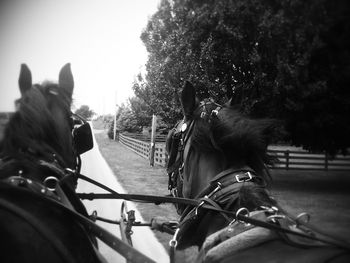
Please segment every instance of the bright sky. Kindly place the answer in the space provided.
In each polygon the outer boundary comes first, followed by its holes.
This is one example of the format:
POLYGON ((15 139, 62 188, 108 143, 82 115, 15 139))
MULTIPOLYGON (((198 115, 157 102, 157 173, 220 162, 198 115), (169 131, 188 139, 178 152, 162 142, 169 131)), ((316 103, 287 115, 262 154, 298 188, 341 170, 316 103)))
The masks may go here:
POLYGON ((14 100, 19 98, 18 80, 20 64, 25 62, 31 70, 34 83, 41 82, 47 79, 57 81, 60 68, 66 63, 70 61, 75 82, 74 103, 77 107, 85 104, 100 114, 113 113, 116 105, 126 101, 133 93, 131 87, 135 76, 140 72, 147 60, 147 52, 140 38, 142 30, 146 27, 148 19, 157 9, 160 0, 7 0, 1 1, 0 8, 0 111, 14 111, 14 100))

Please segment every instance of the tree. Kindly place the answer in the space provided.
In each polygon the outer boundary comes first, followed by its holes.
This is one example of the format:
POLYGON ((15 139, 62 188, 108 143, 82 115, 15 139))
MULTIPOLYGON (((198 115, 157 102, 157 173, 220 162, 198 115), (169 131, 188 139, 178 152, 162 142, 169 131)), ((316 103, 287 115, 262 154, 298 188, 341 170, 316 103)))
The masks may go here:
POLYGON ((122 104, 119 108, 117 113, 116 120, 116 126, 119 131, 124 132, 122 131, 133 132, 138 132, 141 130, 141 126, 139 125, 135 116, 129 106, 122 104))
POLYGON ((129 99, 130 106, 130 109, 133 114, 133 115, 137 122, 138 126, 144 127, 152 125, 151 124, 152 114, 149 110, 150 108, 148 107, 146 102, 141 98, 135 96, 129 99))
POLYGON ((88 105, 83 105, 79 107, 75 112, 75 113, 88 120, 90 120, 95 114, 95 112, 91 109, 90 109, 88 105))
POLYGON ((312 151, 326 151, 334 155, 339 149, 344 152, 350 145, 350 73, 350 5, 347 1, 315 0, 277 0, 266 1, 252 0, 179 0, 169 1, 163 0, 160 4, 159 9, 150 20, 141 37, 149 53, 149 59, 146 66, 147 74, 134 86, 135 96, 148 102, 149 111, 154 111, 170 124, 174 124, 181 114, 177 95, 185 80, 191 80, 202 98, 210 96, 219 102, 223 102, 233 96, 241 111, 256 117, 268 117, 280 120, 285 124, 287 135, 284 139, 312 151))

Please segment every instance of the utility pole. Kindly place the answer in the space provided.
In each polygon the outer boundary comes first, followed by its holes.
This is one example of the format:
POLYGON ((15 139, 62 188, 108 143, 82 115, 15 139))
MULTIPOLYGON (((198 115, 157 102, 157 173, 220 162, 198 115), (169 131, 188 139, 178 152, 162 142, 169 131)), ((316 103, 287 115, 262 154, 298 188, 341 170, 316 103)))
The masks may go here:
POLYGON ((152 123, 151 140, 150 157, 150 165, 153 166, 154 166, 154 161, 155 147, 156 131, 157 119, 156 115, 153 114, 152 117, 152 123))
POLYGON ((115 142, 116 138, 116 128, 117 114, 118 110, 117 97, 117 91, 115 91, 115 107, 116 105, 115 109, 114 120, 113 135, 113 139, 115 142))

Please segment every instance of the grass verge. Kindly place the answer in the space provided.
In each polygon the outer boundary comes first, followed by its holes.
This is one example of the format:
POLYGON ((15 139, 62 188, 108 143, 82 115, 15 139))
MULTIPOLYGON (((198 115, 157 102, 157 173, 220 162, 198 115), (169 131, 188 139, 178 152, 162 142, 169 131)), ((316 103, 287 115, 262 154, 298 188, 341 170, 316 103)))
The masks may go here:
MULTIPOLYGON (((123 187, 128 193, 138 194, 159 195, 166 195, 169 193, 167 189, 168 179, 164 168, 158 166, 152 167, 149 165, 149 161, 141 157, 125 147, 118 142, 114 142, 108 138, 106 132, 95 134, 95 135, 100 151, 123 187)), ((136 203, 137 208, 142 215, 145 221, 149 221, 154 217, 162 217, 166 219, 178 219, 178 216, 173 205, 169 204, 153 205, 155 204, 136 203)), ((181 262, 188 263, 193 262, 196 255, 196 248, 190 248, 177 253, 177 262, 181 262)), ((156 230, 154 233, 160 242, 161 242, 167 251, 169 247, 168 244, 171 236, 165 233, 161 233, 156 230)))

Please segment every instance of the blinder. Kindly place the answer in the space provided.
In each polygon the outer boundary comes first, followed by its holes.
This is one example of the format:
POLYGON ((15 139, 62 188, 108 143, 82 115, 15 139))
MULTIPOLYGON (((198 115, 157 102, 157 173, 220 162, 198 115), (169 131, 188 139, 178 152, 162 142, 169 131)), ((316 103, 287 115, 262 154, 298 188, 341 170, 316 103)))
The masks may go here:
MULTIPOLYGON (((194 124, 194 119, 189 121, 183 120, 179 121, 169 133, 166 142, 166 149, 169 156, 167 164, 168 184, 168 188, 170 191, 172 196, 177 197, 182 197, 183 173, 184 161, 184 149, 187 142, 191 134, 194 124)), ((211 100, 206 100, 201 102, 196 110, 197 112, 199 109, 199 117, 206 120, 210 123, 211 119, 217 117, 219 111, 221 110, 222 106, 216 103, 211 100), (211 103, 214 107, 211 111, 206 107, 211 103)), ((184 209, 183 205, 176 205, 177 211, 181 215, 184 209)))
POLYGON ((78 155, 80 155, 92 149, 93 147, 93 138, 91 128, 89 123, 82 117, 77 114, 72 113, 72 119, 73 127, 72 129, 73 141, 75 149, 78 155))

